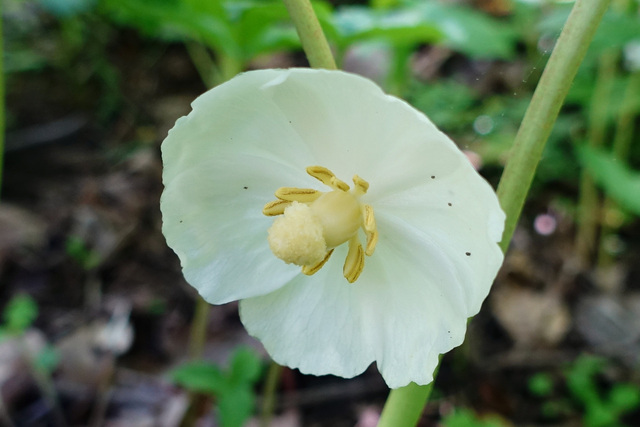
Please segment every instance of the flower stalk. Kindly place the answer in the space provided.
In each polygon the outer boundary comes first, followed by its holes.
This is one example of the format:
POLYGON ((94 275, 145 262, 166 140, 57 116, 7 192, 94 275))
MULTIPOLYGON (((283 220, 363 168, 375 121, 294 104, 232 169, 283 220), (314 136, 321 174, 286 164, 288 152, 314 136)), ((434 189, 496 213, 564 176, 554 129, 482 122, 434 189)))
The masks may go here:
POLYGON ((498 197, 507 216, 501 247, 506 252, 512 237, 544 148, 564 100, 601 19, 611 0, 577 0, 574 5, 540 80, 516 137, 510 158, 506 165, 497 190, 498 197))
POLYGON ((391 426, 416 426, 432 391, 438 369, 437 367, 433 374, 434 381, 427 385, 422 386, 412 383, 404 387, 398 389, 392 390, 388 397, 382 412, 378 427, 391 426))
POLYGON ((284 3, 295 26, 311 68, 337 69, 333 55, 316 15, 309 0, 283 0, 284 3))

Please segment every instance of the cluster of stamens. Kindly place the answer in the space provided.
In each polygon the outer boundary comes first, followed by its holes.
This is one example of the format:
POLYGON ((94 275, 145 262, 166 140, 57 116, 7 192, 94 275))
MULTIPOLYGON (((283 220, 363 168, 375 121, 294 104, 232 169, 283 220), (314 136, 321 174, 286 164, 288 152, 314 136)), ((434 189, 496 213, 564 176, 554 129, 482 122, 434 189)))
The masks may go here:
POLYGON ((268 240, 272 251, 279 258, 286 262, 302 266, 302 272, 308 276, 318 272, 328 260, 336 247, 348 241, 348 252, 343 269, 343 275, 351 283, 355 282, 364 268, 364 255, 369 256, 373 254, 378 238, 373 210, 370 205, 360 203, 359 198, 367 192, 369 184, 357 175, 353 176, 354 189, 339 179, 329 170, 320 166, 311 166, 306 169, 307 173, 332 189, 329 193, 307 188, 281 187, 275 192, 276 200, 265 205, 263 213, 268 216, 278 216, 269 230, 268 240), (358 231, 361 227, 365 233, 367 241, 364 250, 358 236, 358 231))

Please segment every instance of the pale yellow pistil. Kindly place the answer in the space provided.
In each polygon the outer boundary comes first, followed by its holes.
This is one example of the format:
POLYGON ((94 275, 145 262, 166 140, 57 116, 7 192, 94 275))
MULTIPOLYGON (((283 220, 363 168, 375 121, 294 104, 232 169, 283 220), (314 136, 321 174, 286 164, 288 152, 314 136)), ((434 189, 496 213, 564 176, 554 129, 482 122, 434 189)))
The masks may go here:
POLYGON ((268 216, 279 216, 268 231, 268 239, 271 249, 276 256, 286 262, 301 266, 304 274, 311 275, 318 271, 328 260, 335 247, 347 242, 349 247, 343 270, 344 277, 351 283, 355 282, 364 268, 364 255, 373 255, 378 236, 372 206, 361 203, 359 199, 368 190, 369 184, 357 175, 352 178, 355 186, 352 191, 348 184, 340 180, 328 169, 318 166, 313 166, 306 169, 310 175, 332 188, 330 192, 321 192, 316 190, 287 187, 279 188, 275 194, 278 199, 265 205, 263 213, 268 216), (366 248, 364 251, 357 233, 362 227, 367 238, 366 248))

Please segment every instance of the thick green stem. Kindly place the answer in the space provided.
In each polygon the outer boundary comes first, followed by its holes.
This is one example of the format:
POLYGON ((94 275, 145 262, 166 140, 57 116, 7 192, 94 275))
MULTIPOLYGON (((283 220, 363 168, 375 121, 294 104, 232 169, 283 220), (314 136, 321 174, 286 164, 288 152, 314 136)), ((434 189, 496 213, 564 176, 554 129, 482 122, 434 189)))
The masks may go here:
POLYGON ((506 252, 518 220, 547 140, 577 71, 610 0, 577 0, 565 25, 533 96, 515 140, 510 158, 506 166, 497 190, 501 205, 507 216, 501 247, 506 252))
POLYGON ((378 427, 408 427, 417 425, 423 410, 431 394, 438 371, 439 364, 433 374, 434 381, 427 385, 419 386, 413 383, 401 388, 392 390, 387 399, 379 420, 378 427))
MULTIPOLYGON (((616 50, 603 53, 599 60, 596 80, 589 110, 589 122, 588 145, 595 148, 603 145, 607 132, 608 116, 607 112, 609 107, 615 79, 616 67, 619 54, 616 50)), ((575 250, 583 266, 590 265, 596 245, 598 227, 602 213, 599 195, 591 175, 583 167, 580 180, 580 194, 578 206, 578 228, 576 236, 575 250)))
POLYGON ((336 65, 328 43, 309 0, 283 0, 283 1, 296 28, 297 32, 310 65, 313 68, 336 69, 336 65))

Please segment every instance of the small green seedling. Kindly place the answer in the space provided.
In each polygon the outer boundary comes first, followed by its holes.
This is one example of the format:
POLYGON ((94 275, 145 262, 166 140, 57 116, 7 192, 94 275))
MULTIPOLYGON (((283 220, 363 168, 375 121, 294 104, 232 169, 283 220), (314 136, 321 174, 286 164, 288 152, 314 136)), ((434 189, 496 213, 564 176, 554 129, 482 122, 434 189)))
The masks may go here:
POLYGON ((458 409, 445 417, 442 422, 445 427, 504 427, 507 425, 496 416, 489 416, 481 418, 471 410, 467 409, 458 409))
POLYGON ((606 366, 605 359, 589 356, 583 356, 577 359, 575 363, 566 374, 567 385, 573 397, 580 402, 584 409, 584 425, 588 427, 612 427, 625 426, 619 420, 622 415, 640 406, 640 387, 629 383, 614 383, 608 393, 602 393, 599 389, 596 377, 606 366))
POLYGON ((25 294, 19 294, 12 298, 5 308, 2 317, 4 322, 0 326, 0 338, 10 336, 15 336, 20 335, 33 324, 38 315, 38 307, 34 300, 29 296, 25 294))
POLYGON ((217 366, 208 362, 200 361, 188 363, 176 369, 170 373, 171 380, 189 390, 213 396, 216 400, 218 409, 218 419, 222 427, 241 427, 254 411, 255 403, 255 397, 253 387, 256 381, 260 378, 263 368, 261 361, 254 352, 246 348, 240 348, 233 354, 228 371, 223 371, 217 366))
POLYGON ((76 236, 71 236, 67 239, 65 248, 68 255, 76 261, 86 270, 90 270, 97 266, 100 262, 100 255, 88 248, 83 240, 76 236))

